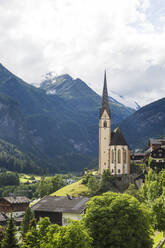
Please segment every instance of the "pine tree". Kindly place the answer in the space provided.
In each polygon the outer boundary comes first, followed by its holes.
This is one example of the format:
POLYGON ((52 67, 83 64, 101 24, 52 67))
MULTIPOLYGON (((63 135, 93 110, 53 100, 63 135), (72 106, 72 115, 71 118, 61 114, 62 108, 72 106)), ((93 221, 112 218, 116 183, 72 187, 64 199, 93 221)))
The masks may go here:
POLYGON ((23 236, 29 231, 31 222, 34 217, 34 213, 31 209, 30 207, 27 207, 24 217, 22 222, 21 227, 22 234, 23 236))
POLYGON ((12 214, 8 221, 8 223, 4 237, 4 239, 3 239, 1 247, 4 248, 18 248, 16 236, 16 230, 14 220, 12 216, 12 214))

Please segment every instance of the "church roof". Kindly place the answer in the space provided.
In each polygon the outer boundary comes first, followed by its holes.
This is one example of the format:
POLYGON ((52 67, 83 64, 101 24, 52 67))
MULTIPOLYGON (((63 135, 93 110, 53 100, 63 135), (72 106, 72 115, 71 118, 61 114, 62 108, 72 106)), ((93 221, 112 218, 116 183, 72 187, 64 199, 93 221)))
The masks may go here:
POLYGON ((110 111, 108 97, 107 83, 106 76, 106 72, 105 70, 104 79, 104 84, 102 97, 102 101, 100 111, 100 117, 101 117, 104 111, 105 109, 110 117, 110 111))
POLYGON ((117 127, 111 134, 111 141, 110 145, 125 145, 129 146, 128 145, 120 129, 120 127, 117 127))

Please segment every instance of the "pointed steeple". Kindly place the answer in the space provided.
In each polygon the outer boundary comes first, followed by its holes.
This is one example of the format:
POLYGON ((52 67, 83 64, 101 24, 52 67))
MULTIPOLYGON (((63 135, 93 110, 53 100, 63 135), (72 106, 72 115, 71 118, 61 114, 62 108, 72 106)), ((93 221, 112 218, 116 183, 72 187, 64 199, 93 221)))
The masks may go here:
POLYGON ((105 110, 106 110, 110 118, 110 111, 108 97, 107 83, 106 76, 106 71, 105 69, 104 78, 104 84, 102 96, 102 101, 100 111, 100 117, 101 117, 104 111, 105 110))

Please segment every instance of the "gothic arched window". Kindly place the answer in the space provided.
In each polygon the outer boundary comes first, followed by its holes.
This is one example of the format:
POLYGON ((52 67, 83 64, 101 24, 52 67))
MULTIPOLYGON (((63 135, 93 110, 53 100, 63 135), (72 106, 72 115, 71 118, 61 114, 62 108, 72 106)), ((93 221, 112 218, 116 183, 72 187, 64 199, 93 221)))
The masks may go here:
POLYGON ((112 148, 111 155, 111 162, 114 163, 114 150, 112 148))
POLYGON ((107 123, 108 122, 104 121, 104 128, 107 127, 107 123))
POLYGON ((118 163, 121 163, 121 150, 118 150, 118 163))
POLYGON ((124 150, 124 163, 126 163, 126 150, 124 150))

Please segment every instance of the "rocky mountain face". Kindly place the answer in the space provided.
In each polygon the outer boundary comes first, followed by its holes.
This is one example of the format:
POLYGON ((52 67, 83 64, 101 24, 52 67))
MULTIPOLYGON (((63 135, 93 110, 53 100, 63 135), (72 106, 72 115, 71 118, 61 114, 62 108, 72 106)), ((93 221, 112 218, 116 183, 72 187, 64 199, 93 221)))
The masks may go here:
MULTIPOLYGON (((98 117, 101 100, 101 97, 95 92, 84 82, 80 79, 79 78, 75 79, 73 79, 70 75, 66 74, 59 76, 54 76, 54 73, 49 73, 45 75, 45 80, 41 81, 40 88, 45 90, 47 95, 57 95, 66 100, 73 108, 74 106, 75 111, 80 111, 89 112, 94 111, 97 118, 97 121, 96 126, 98 123, 98 117)), ((122 104, 118 101, 111 97, 109 97, 109 100, 112 118, 112 125, 116 125, 128 116, 135 112, 135 109, 126 106, 122 104)))
MULTIPOLYGON (((10 143, 17 145, 18 148, 43 160, 51 170, 59 168, 64 171, 80 170, 84 167, 87 167, 92 158, 96 157, 98 146, 98 120, 101 98, 80 79, 73 79, 68 75, 64 75, 50 79, 49 77, 41 83, 41 87, 37 88, 28 84, 10 72, 0 64, 0 138, 10 143)), ((113 125, 115 125, 135 111, 127 107, 122 104, 110 101, 113 125)))
POLYGON ((120 126, 127 140, 127 141, 132 149, 138 148, 143 149, 147 148, 148 139, 152 137, 154 138, 165 137, 165 98, 164 98, 145 106, 139 110, 134 113, 123 121, 120 126))

